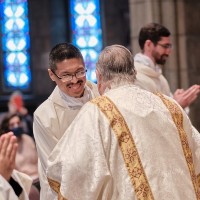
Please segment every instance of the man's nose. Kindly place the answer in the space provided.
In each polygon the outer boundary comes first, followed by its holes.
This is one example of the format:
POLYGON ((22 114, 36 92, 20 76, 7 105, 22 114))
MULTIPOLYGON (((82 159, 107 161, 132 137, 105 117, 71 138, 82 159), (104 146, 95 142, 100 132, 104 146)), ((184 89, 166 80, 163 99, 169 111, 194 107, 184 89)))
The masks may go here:
POLYGON ((172 50, 172 48, 167 48, 166 50, 166 54, 169 55, 171 54, 172 50))
POLYGON ((72 75, 72 79, 71 82, 73 83, 77 83, 78 80, 76 76, 74 75, 72 75))

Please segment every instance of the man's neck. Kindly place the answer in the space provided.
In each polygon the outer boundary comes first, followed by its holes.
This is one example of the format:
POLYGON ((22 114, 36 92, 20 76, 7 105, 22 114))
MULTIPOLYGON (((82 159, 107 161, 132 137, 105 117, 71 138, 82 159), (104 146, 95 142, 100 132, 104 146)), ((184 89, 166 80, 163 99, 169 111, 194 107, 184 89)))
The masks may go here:
POLYGON ((153 56, 148 56, 148 54, 141 53, 137 53, 139 54, 136 54, 134 58, 135 62, 141 63, 142 64, 151 68, 155 71, 161 73, 162 73, 162 71, 159 65, 154 64, 154 63, 151 57, 153 56))
POLYGON ((156 64, 155 60, 151 54, 147 52, 143 52, 143 56, 144 55, 150 58, 154 65, 156 65, 156 64))

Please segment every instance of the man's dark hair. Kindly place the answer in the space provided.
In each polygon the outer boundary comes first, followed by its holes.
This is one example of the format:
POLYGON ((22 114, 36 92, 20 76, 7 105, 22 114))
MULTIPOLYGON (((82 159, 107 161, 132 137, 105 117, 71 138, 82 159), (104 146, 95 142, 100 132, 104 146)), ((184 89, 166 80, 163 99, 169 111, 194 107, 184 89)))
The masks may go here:
POLYGON ((171 33, 170 32, 167 28, 159 24, 155 23, 150 23, 146 25, 147 26, 142 27, 139 33, 139 45, 142 50, 144 49, 144 45, 146 41, 147 40, 151 40, 154 44, 155 46, 161 38, 162 37, 169 37, 171 33))
POLYGON ((69 43, 60 43, 53 47, 49 55, 49 65, 51 70, 54 71, 57 69, 56 63, 61 62, 66 59, 71 59, 75 58, 82 59, 83 61, 83 57, 79 49, 73 45, 69 43))

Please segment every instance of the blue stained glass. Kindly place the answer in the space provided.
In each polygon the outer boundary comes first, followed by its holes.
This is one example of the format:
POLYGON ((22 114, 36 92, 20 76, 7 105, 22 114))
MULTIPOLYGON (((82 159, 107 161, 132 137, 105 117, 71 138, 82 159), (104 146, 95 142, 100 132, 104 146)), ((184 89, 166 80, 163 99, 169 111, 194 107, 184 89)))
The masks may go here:
POLYGON ((96 82, 95 69, 96 62, 99 54, 102 48, 102 33, 100 17, 100 9, 99 0, 70 0, 70 16, 71 20, 72 38, 72 43, 76 45, 81 51, 85 61, 86 66, 88 70, 87 74, 87 78, 92 81, 96 82))
POLYGON ((10 88, 14 89, 18 88, 23 89, 29 89, 31 82, 30 59, 29 51, 30 47, 29 25, 28 14, 28 5, 27 0, 2 0, 0 3, 0 8, 2 32, 2 48, 3 52, 4 70, 3 82, 6 89, 10 89, 10 88))

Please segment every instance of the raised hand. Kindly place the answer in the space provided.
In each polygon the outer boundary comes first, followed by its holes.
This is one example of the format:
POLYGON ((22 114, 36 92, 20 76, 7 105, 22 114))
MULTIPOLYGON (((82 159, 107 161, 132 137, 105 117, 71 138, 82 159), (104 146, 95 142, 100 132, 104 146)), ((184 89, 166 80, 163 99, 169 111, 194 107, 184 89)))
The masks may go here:
POLYGON ((12 132, 8 132, 10 133, 3 134, 0 138, 0 174, 7 180, 9 180, 11 176, 12 172, 15 167, 15 159, 18 145, 17 143, 17 139, 13 134, 12 132))

